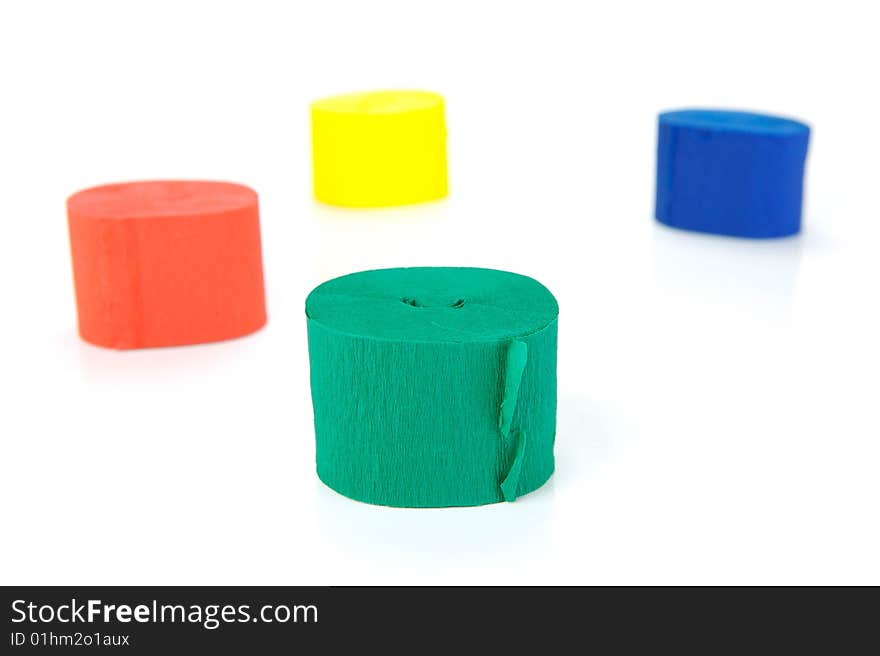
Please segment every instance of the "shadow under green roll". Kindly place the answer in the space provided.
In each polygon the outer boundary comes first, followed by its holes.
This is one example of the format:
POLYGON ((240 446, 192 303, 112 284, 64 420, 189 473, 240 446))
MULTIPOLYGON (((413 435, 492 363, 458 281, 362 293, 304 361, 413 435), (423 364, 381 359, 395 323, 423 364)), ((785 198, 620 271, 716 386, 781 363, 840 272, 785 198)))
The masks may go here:
POLYGON ((407 507, 469 506, 512 500, 541 486, 553 473, 556 414, 556 365, 558 305, 550 291, 533 279, 513 273, 477 268, 403 268, 361 272, 331 280, 315 288, 306 300, 312 393, 315 419, 317 473, 323 482, 343 495, 368 503, 407 507))

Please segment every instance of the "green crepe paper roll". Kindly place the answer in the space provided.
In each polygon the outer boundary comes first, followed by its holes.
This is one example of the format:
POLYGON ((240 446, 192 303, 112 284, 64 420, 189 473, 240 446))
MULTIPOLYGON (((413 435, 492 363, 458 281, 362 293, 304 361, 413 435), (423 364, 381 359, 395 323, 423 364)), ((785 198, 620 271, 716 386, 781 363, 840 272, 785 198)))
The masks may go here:
POLYGON ((324 483, 345 496, 368 503, 406 507, 470 506, 512 500, 541 486, 553 473, 556 403, 557 302, 551 293, 536 280, 512 273, 478 268, 401 268, 361 272, 331 280, 315 288, 306 300, 312 395, 315 422, 317 473, 324 483))

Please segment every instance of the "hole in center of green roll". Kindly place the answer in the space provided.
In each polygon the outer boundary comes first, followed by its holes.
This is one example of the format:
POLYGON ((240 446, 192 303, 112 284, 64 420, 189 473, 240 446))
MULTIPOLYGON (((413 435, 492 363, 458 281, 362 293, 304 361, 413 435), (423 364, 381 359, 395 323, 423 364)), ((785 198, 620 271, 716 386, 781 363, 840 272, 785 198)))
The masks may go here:
POLYGON ((454 309, 462 308, 465 302, 464 299, 458 299, 451 302, 444 303, 424 302, 422 300, 411 297, 401 297, 401 302, 415 308, 439 308, 446 307, 454 309))

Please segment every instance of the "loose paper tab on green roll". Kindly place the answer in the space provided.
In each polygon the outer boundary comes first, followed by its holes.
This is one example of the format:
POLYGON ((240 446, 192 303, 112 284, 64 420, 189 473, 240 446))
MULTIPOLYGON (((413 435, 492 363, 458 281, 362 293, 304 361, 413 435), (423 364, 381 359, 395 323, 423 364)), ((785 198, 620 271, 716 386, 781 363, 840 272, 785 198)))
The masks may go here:
POLYGON ((470 506, 512 500, 539 487, 553 474, 556 402, 557 301, 545 287, 531 278, 503 271, 471 268, 407 268, 368 271, 340 277, 318 286, 306 299, 312 394, 315 418, 317 473, 324 483, 347 497, 370 503, 406 507, 470 506))

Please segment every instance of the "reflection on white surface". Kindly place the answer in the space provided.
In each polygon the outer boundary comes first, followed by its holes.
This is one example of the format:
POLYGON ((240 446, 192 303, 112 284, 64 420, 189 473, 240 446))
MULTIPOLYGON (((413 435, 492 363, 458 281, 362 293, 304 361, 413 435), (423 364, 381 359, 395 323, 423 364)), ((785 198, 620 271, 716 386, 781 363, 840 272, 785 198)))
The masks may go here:
POLYGON ((688 232, 654 223, 653 241, 654 278, 657 291, 669 305, 669 312, 672 316, 679 309, 689 318, 694 315, 693 307, 705 313, 733 313, 771 322, 790 318, 804 243, 802 236, 764 240, 744 239, 688 232))
POLYGON ((348 499, 322 484, 315 476, 316 484, 319 488, 315 496, 318 527, 326 540, 334 545, 347 559, 367 566, 374 562, 394 563, 407 569, 420 569, 420 561, 431 560, 440 571, 454 567, 459 561, 467 561, 470 566, 494 568, 536 558, 548 548, 550 540, 548 520, 552 512, 554 493, 553 477, 539 489, 518 499, 512 504, 501 503, 475 507, 414 509, 373 506, 348 499))
POLYGON ((79 358, 80 370, 85 379, 95 383, 129 380, 147 380, 155 378, 172 377, 182 380, 191 375, 200 377, 211 371, 229 372, 241 356, 254 349, 252 342, 261 339, 261 330, 249 335, 219 342, 180 346, 141 349, 119 350, 92 345, 72 335, 70 346, 74 348, 79 358))

